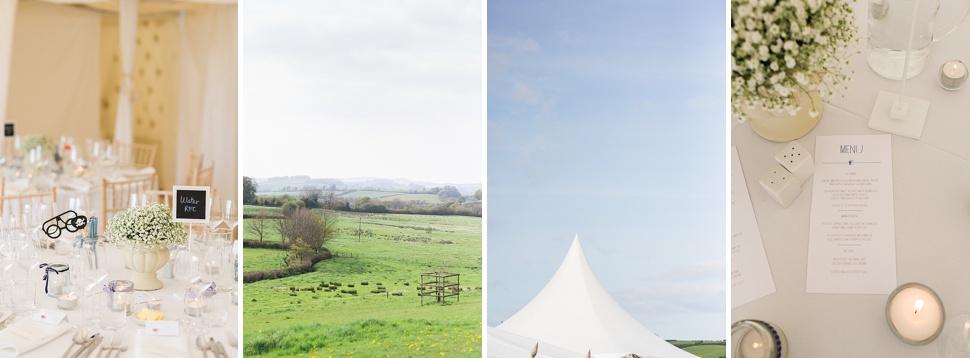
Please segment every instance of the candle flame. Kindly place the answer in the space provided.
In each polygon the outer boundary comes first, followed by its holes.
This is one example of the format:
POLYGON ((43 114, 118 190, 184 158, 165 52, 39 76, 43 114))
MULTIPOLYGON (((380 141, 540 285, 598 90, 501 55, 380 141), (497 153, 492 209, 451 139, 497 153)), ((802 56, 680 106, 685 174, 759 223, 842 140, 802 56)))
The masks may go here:
POLYGON ((756 349, 761 348, 762 344, 758 342, 754 342, 753 344, 752 342, 752 348, 756 349))
POLYGON ((924 301, 921 299, 917 299, 914 305, 914 314, 918 314, 921 309, 922 309, 924 305, 924 301))

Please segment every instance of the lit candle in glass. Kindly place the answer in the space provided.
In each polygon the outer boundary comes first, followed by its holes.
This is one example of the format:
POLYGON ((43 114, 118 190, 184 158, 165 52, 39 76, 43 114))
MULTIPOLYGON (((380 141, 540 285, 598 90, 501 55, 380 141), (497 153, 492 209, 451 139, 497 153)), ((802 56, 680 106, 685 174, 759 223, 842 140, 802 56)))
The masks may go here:
POLYGON ((206 266, 206 273, 209 275, 219 275, 220 273, 220 266, 219 262, 213 261, 211 262, 207 262, 205 266, 206 266))
POLYGON ((196 317, 200 317, 202 313, 206 306, 206 303, 200 299, 192 300, 185 304, 185 313, 190 316, 196 317))
POLYGON ((945 314, 942 302, 933 290, 924 285, 916 283, 907 283, 897 288, 889 297, 887 302, 886 315, 890 328, 895 335, 905 342, 916 345, 923 345, 928 343, 938 336, 943 327, 945 314))
POLYGON ((960 89, 966 81, 968 76, 968 70, 964 63, 958 60, 953 60, 945 63, 941 66, 939 76, 939 83, 944 89, 952 91, 960 89))
POLYGON ((732 324, 732 332, 731 332, 733 352, 732 356, 740 358, 762 358, 766 357, 775 358, 786 358, 788 353, 787 338, 781 329, 765 321, 753 320, 742 320, 732 324))

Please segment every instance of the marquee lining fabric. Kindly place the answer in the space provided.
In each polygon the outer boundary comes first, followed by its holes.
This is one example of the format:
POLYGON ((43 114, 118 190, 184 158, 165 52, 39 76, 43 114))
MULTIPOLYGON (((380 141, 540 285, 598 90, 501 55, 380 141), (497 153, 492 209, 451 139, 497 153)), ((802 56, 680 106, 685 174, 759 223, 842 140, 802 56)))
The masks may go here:
POLYGON ((594 357, 617 357, 633 353, 643 357, 696 357, 665 341, 644 327, 626 312, 603 287, 588 264, 577 235, 557 272, 538 295, 514 315, 496 327, 496 329, 553 345, 574 352, 584 354, 590 349, 594 357))

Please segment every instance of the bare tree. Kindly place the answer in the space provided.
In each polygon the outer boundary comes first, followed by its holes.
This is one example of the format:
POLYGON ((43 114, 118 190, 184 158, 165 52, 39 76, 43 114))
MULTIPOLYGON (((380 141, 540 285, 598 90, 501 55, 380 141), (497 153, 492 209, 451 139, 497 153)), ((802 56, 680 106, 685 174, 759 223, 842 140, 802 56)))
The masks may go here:
POLYGON ((282 243, 285 244, 288 237, 288 226, 287 219, 283 218, 272 219, 272 227, 279 233, 282 243))
POLYGON ((270 227, 270 223, 264 214, 259 213, 248 219, 244 220, 245 233, 250 234, 258 238, 261 243, 264 238, 269 232, 270 227))

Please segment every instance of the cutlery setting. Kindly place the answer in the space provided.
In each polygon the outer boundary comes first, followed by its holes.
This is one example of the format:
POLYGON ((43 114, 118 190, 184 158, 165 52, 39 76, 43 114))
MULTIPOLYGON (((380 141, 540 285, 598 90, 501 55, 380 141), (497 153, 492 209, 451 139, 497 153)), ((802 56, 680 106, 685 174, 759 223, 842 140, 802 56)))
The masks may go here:
POLYGON ((99 333, 95 333, 89 336, 85 337, 86 333, 82 330, 78 330, 72 339, 72 341, 68 348, 64 353, 61 358, 73 358, 88 357, 101 342, 103 337, 99 333), (71 352, 75 346, 79 346, 80 348, 72 354, 71 352))
POLYGON ((213 355, 217 358, 221 357, 224 358, 229 358, 228 354, 222 342, 218 341, 211 337, 206 338, 204 335, 199 335, 196 340, 196 344, 199 349, 203 352, 203 357, 208 357, 208 351, 212 351, 213 355))

